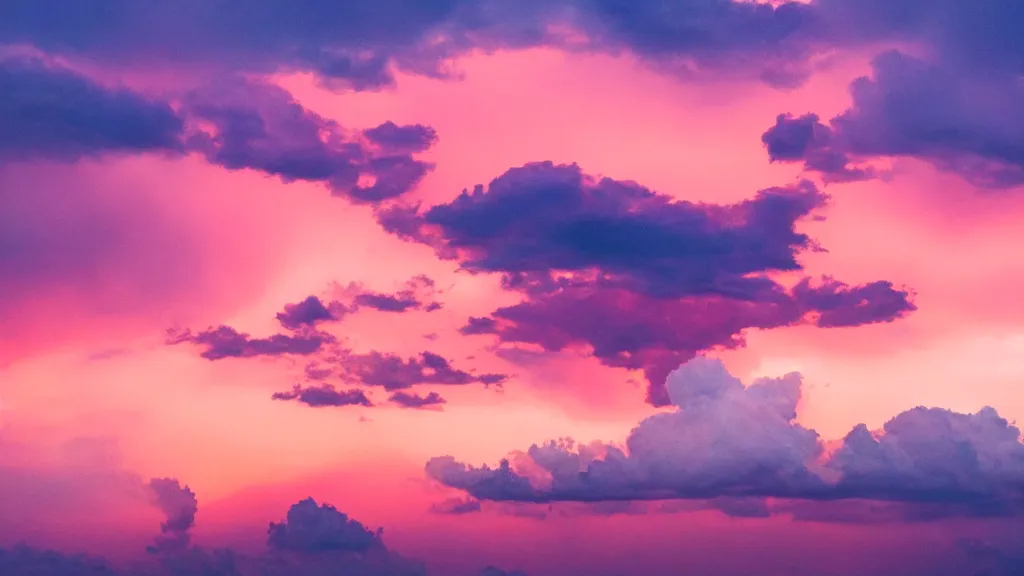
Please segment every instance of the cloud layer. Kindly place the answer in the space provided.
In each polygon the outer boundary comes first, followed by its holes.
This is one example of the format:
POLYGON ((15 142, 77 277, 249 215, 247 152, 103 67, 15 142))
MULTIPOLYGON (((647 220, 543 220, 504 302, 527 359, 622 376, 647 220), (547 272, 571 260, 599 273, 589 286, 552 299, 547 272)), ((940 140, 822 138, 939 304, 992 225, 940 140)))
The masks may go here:
POLYGON ((669 375, 668 390, 675 411, 652 415, 633 428, 623 448, 603 444, 577 445, 569 440, 533 446, 512 462, 504 459, 497 468, 467 466, 449 457, 433 458, 426 466, 428 476, 479 499, 530 502, 745 498, 749 497, 822 501, 857 499, 913 504, 947 505, 959 513, 982 515, 1019 515, 1024 513, 1024 447, 1019 430, 990 407, 971 415, 942 409, 917 407, 888 420, 880 434, 873 434, 863 424, 855 427, 835 450, 827 453, 817 433, 794 422, 801 393, 800 374, 760 379, 746 387, 717 361, 698 357, 669 375))

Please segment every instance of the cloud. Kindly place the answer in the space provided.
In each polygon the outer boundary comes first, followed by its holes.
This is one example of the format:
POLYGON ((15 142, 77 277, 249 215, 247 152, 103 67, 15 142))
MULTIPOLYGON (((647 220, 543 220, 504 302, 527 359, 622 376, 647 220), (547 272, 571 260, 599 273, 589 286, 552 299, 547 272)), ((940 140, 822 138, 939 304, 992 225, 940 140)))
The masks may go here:
POLYGON ((805 170, 819 172, 828 181, 849 181, 877 177, 884 173, 864 163, 881 158, 909 157, 928 162, 941 170, 955 173, 975 185, 992 188, 1006 188, 1024 184, 1024 115, 1021 111, 1024 94, 1016 76, 997 76, 950 68, 944 63, 934 63, 889 50, 877 56, 872 62, 873 75, 856 79, 850 86, 853 105, 824 125, 814 113, 798 117, 784 113, 762 137, 772 161, 803 162, 805 170))
POLYGON ((384 293, 367 290, 358 283, 351 284, 344 290, 352 298, 352 306, 356 309, 364 307, 386 312, 405 312, 413 310, 435 311, 442 307, 441 303, 434 301, 426 302, 434 297, 436 291, 434 280, 424 275, 418 275, 406 282, 402 289, 394 293, 384 293))
POLYGON ((199 356, 209 360, 220 360, 226 358, 247 358, 261 356, 299 355, 307 356, 319 351, 324 345, 335 342, 334 336, 321 332, 311 332, 293 335, 277 334, 264 338, 254 338, 247 334, 238 331, 228 326, 223 325, 196 333, 186 330, 179 331, 171 330, 168 334, 167 345, 176 345, 187 342, 203 347, 199 356))
POLYGON ((369 308, 379 311, 401 313, 415 310, 434 311, 443 307, 439 302, 431 301, 435 293, 435 282, 424 274, 414 277, 405 283, 403 288, 394 293, 382 293, 366 289, 363 285, 354 282, 345 287, 338 287, 335 291, 341 300, 332 300, 326 303, 319 296, 311 295, 298 302, 285 304, 282 312, 277 313, 276 318, 283 327, 292 330, 314 328, 317 324, 339 321, 349 314, 357 312, 362 308, 369 308))
POLYGON ((896 289, 891 282, 877 281, 862 285, 852 287, 827 276, 818 287, 812 286, 810 279, 804 279, 792 289, 793 298, 797 303, 816 314, 814 322, 817 326, 826 328, 855 326, 896 320, 918 309, 912 301, 912 293, 904 289, 896 289))
POLYGON ((833 453, 826 453, 817 433, 794 422, 801 393, 800 374, 758 379, 747 387, 728 373, 719 361, 698 357, 670 374, 667 391, 676 410, 647 417, 631 431, 623 448, 603 444, 577 445, 569 440, 533 446, 516 458, 517 469, 506 459, 496 468, 467 466, 448 456, 430 459, 425 469, 430 477, 480 500, 537 502, 749 498, 769 498, 824 502, 853 499, 898 503, 949 506, 959 512, 976 515, 1024 515, 1024 447, 1018 430, 989 407, 971 415, 922 406, 902 413, 887 422, 879 434, 873 434, 862 424, 852 430, 833 453))
POLYGON ((434 166, 413 158, 438 140, 433 128, 420 125, 399 126, 391 122, 361 132, 350 130, 301 106, 286 90, 268 83, 231 76, 213 84, 187 93, 176 102, 153 99, 127 88, 109 88, 70 68, 49 64, 38 58, 12 57, 0 59, 0 161, 48 159, 68 162, 110 154, 134 154, 152 152, 174 154, 197 153, 211 163, 230 170, 251 169, 281 178, 285 183, 298 180, 325 183, 333 193, 357 203, 375 203, 401 196, 416 186, 434 166))
POLYGON ((283 311, 277 314, 276 318, 282 327, 292 330, 315 327, 317 323, 324 322, 338 321, 352 310, 339 302, 332 302, 326 305, 316 296, 312 295, 297 303, 285 304, 283 311))
POLYGON ((402 237, 432 246, 440 258, 453 259, 472 273, 502 273, 504 288, 522 293, 522 302, 496 310, 488 317, 471 317, 462 334, 494 334, 502 343, 529 343, 552 353, 582 345, 605 365, 644 371, 649 383, 648 399, 657 406, 667 403, 663 380, 670 370, 704 350, 741 346, 745 329, 767 329, 816 320, 822 328, 893 321, 915 310, 910 292, 883 281, 853 287, 828 277, 815 287, 808 278, 789 291, 770 277, 772 273, 801 271, 800 254, 820 248, 810 237, 796 230, 797 223, 824 206, 828 198, 809 182, 762 190, 752 199, 729 205, 701 204, 675 200, 634 183, 586 176, 578 166, 544 162, 511 169, 485 186, 478 186, 446 204, 403 211, 397 221, 390 209, 377 213, 383 226, 402 237))
MULTIPOLYGON (((321 576, 340 573, 373 576, 425 576, 422 564, 405 559, 384 545, 381 529, 372 530, 328 504, 320 504, 309 498, 292 505, 283 521, 269 523, 265 552, 252 556, 229 549, 208 550, 179 541, 180 546, 150 547, 151 556, 143 563, 135 563, 129 568, 117 568, 103 559, 21 546, 10 549, 0 548, 0 572, 6 576, 321 576)), ((152 487, 165 499, 160 505, 169 517, 161 531, 160 539, 175 530, 187 531, 195 512, 194 495, 175 480, 154 480, 152 487), (175 528, 169 528, 173 522, 178 522, 175 528)))
POLYGON ((614 54, 628 53, 658 70, 682 78, 726 76, 758 80, 782 87, 796 86, 823 65, 821 61, 837 51, 858 51, 892 43, 916 45, 958 70, 976 70, 984 74, 1011 77, 1024 71, 1024 50, 1016 40, 1019 6, 1012 0, 988 0, 982 4, 950 0, 907 0, 895 8, 885 0, 826 0, 771 2, 739 2, 731 0, 668 3, 652 0, 624 3, 612 0, 558 0, 507 5, 493 0, 418 0, 356 1, 343 4, 312 0, 297 5, 279 0, 227 0, 214 7, 192 0, 185 6, 143 5, 123 0, 66 11, 58 0, 8 0, 7 18, 0 25, 0 44, 31 45, 46 52, 112 67, 129 67, 141 61, 182 73, 198 70, 225 73, 310 72, 330 88, 368 90, 392 85, 395 69, 436 77, 457 77, 451 59, 470 52, 544 47, 569 51, 614 54), (139 30, 160 31, 141 36, 139 30))
POLYGON ((461 515, 479 512, 481 511, 481 503, 477 500, 470 498, 449 498, 431 505, 429 509, 430 513, 445 515, 461 515))
POLYGON ((466 385, 474 383, 497 384, 504 380, 504 375, 488 374, 476 375, 453 367, 446 358, 428 351, 422 352, 419 357, 405 358, 391 354, 372 351, 368 353, 348 352, 340 355, 337 364, 342 371, 345 379, 367 386, 381 387, 388 391, 403 390, 419 385, 466 385))
POLYGON ((418 409, 440 407, 448 402, 436 392, 431 392, 425 396, 417 394, 399 391, 394 393, 389 397, 389 401, 402 407, 418 409))
POLYGON ((189 94, 183 104, 196 127, 189 135, 188 147, 206 157, 209 162, 231 170, 254 169, 280 178, 286 182, 299 180, 324 183, 335 194, 356 203, 375 203, 397 197, 409 191, 432 169, 433 165, 414 159, 412 153, 435 142, 432 129, 420 125, 399 127, 391 123, 378 127, 382 132, 369 132, 370 137, 346 130, 335 122, 304 108, 285 89, 265 83, 232 79, 189 94), (417 147, 395 145, 396 132, 400 134, 427 132, 433 136, 417 147))
POLYGON ((182 550, 188 547, 190 540, 189 532, 195 523, 195 518, 198 508, 198 502, 194 493, 186 486, 182 486, 177 479, 169 478, 155 478, 149 481, 149 488, 153 491, 155 505, 165 514, 166 520, 160 525, 160 534, 153 545, 148 550, 152 553, 157 553, 173 550, 182 550))
POLYGON ((357 389, 339 390, 328 384, 303 387, 296 384, 290 392, 277 392, 272 395, 273 400, 289 401, 293 400, 311 407, 326 407, 357 406, 372 407, 373 404, 363 391, 357 389))
POLYGON ((152 100, 126 89, 109 89, 70 69, 45 63, 42 59, 10 57, 0 59, 0 162, 38 158, 61 160, 75 160, 107 153, 182 152, 184 123, 167 102, 152 100))
POLYGON ((0 548, 0 574, 11 576, 118 576, 119 572, 115 571, 105 560, 81 555, 66 555, 52 550, 41 550, 22 545, 9 549, 0 548))
POLYGON ((624 5, 606 0, 561 0, 504 5, 490 0, 388 0, 384 2, 358 1, 341 5, 315 0, 297 6, 277 0, 221 2, 216 9, 194 0, 185 7, 140 6, 121 0, 105 6, 122 17, 112 21, 100 8, 85 7, 63 14, 59 2, 15 0, 0 28, 0 43, 30 44, 49 52, 98 61, 110 66, 124 66, 142 60, 182 70, 192 68, 263 73, 303 71, 313 73, 330 87, 363 90, 392 85, 394 68, 437 77, 453 76, 448 61, 469 51, 547 47, 608 53, 630 52, 661 69, 684 76, 702 72, 738 74, 788 86, 805 75, 815 11, 802 3, 789 2, 778 7, 725 0, 668 6, 647 0, 624 5), (137 30, 161 30, 141 39, 137 30), (73 25, 76 32, 72 39, 66 32, 73 25))
POLYGON ((318 504, 311 497, 291 506, 287 513, 286 520, 279 523, 271 523, 268 535, 268 545, 271 549, 296 551, 309 553, 335 551, 361 552, 382 544, 380 540, 381 531, 371 531, 357 521, 353 520, 329 504, 318 504))

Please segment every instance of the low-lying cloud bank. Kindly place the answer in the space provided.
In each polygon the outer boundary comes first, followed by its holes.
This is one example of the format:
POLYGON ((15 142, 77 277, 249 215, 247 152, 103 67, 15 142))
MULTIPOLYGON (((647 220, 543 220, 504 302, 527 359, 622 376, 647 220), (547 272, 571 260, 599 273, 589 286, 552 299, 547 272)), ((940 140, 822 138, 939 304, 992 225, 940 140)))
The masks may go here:
POLYGON ((1020 430, 987 406, 975 414, 961 414, 946 409, 917 407, 890 419, 878 433, 861 424, 853 428, 835 449, 828 450, 817 433, 794 421, 801 394, 801 376, 794 372, 778 378, 761 378, 747 386, 728 373, 720 361, 697 357, 669 375, 667 387, 674 410, 649 416, 633 429, 622 448, 606 444, 579 444, 566 440, 535 445, 493 468, 469 466, 447 456, 431 459, 425 467, 429 477, 481 500, 529 502, 594 502, 644 500, 755 498, 835 505, 839 501, 866 500, 906 505, 908 512, 922 507, 937 515, 1024 516, 1024 450, 1020 430))

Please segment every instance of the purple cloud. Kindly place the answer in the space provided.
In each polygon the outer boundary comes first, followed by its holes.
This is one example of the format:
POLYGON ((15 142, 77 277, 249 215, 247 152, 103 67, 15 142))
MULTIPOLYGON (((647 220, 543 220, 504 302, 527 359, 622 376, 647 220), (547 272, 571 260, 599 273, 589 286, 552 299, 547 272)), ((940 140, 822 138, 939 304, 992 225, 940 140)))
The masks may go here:
POLYGON ((469 498, 449 498, 431 505, 429 509, 430 513, 445 515, 461 515, 481 512, 481 503, 477 500, 469 498))
MULTIPOLYGON (((414 159, 410 152, 399 150, 385 140, 383 146, 347 133, 339 124, 302 107, 286 90, 267 84, 248 81, 233 80, 189 95, 185 102, 189 116, 213 126, 213 131, 198 130, 189 135, 189 148, 204 155, 209 162, 231 170, 254 169, 279 177, 286 182, 298 180, 325 183, 333 193, 357 203, 374 203, 400 196, 411 189, 432 169, 432 165, 414 159)), ((425 129, 418 125, 414 127, 395 127, 406 130, 425 129)))
POLYGON ((778 6, 717 0, 681 7, 660 5, 647 1, 625 4, 608 1, 566 0, 521 4, 499 11, 485 1, 453 2, 449 0, 396 0, 384 4, 361 1, 338 5, 317 0, 298 7, 275 0, 221 2, 216 9, 200 3, 180 11, 157 5, 141 8, 122 0, 105 5, 111 12, 127 15, 114 22, 102 10, 85 7, 65 16, 56 0, 15 0, 0 29, 0 43, 26 43, 61 55, 90 59, 115 66, 143 60, 174 68, 203 68, 226 72, 312 72, 330 87, 363 90, 391 85, 395 68, 436 77, 449 76, 449 59, 476 49, 551 47, 611 53, 630 51, 660 69, 683 75, 694 71, 732 73, 787 85, 804 76, 815 15, 813 8, 794 1, 778 6), (136 31, 141 29, 167 31, 141 40, 136 31), (73 40, 66 34, 73 24, 75 32, 73 40))
POLYGON ((317 386, 311 386, 303 387, 296 384, 290 392, 277 392, 272 395, 272 400, 297 401, 311 407, 326 407, 357 406, 372 407, 372 403, 363 391, 357 389, 345 390, 339 390, 328 384, 324 384, 317 386))
POLYGON ((283 327, 292 330, 299 330, 305 328, 314 328, 319 322, 328 322, 337 321, 353 310, 338 301, 325 304, 316 296, 310 296, 298 303, 285 304, 283 311, 277 314, 276 318, 283 327))
POLYGON ((169 478, 154 478, 149 483, 149 487, 152 491, 156 507, 165 514, 165 521, 161 523, 160 534, 153 545, 147 549, 152 553, 158 553, 175 550, 182 550, 188 547, 190 540, 189 532, 195 523, 195 518, 198 508, 198 502, 194 492, 186 486, 182 486, 177 479, 169 478))
POLYGON ((344 374, 345 379, 365 385, 381 387, 389 391, 403 390, 418 385, 466 385, 479 382, 483 383, 485 378, 495 384, 496 375, 478 376, 453 367, 448 360, 441 356, 430 352, 423 352, 417 357, 403 359, 396 355, 373 351, 365 354, 350 352, 342 355, 337 363, 344 374))
POLYGON ((432 299, 436 292, 434 280, 425 275, 417 275, 407 281, 401 289, 393 293, 384 293, 367 290, 361 285, 357 283, 350 284, 344 291, 350 295, 353 309, 357 310, 364 307, 386 312, 396 312, 400 313, 414 310, 435 311, 443 307, 439 302, 427 300, 432 299))
POLYGON ((534 468, 545 471, 541 477, 517 472, 506 459, 496 468, 466 466, 449 457, 433 458, 425 467, 429 476, 480 500, 539 502, 743 498, 774 498, 819 501, 855 499, 914 504, 948 505, 959 511, 990 516, 997 509, 1001 515, 1024 515, 1024 449, 1019 430, 988 407, 975 414, 960 414, 940 409, 917 408, 904 412, 886 423, 880 436, 872 435, 862 424, 853 429, 836 452, 826 455, 817 433, 794 422, 801 391, 801 375, 793 373, 780 378, 762 378, 747 387, 730 375, 719 361, 700 358, 683 365, 669 376, 668 391, 676 411, 648 416, 629 435, 624 450, 610 445, 577 445, 568 440, 532 446, 524 454, 534 468))
POLYGON ((417 124, 401 126, 389 121, 381 125, 364 131, 364 136, 378 146, 389 151, 399 153, 416 153, 426 151, 437 141, 437 134, 433 128, 417 124))
POLYGON ((383 545, 380 539, 381 530, 371 531, 358 521, 352 519, 329 504, 318 504, 311 497, 291 506, 284 521, 277 523, 271 523, 268 533, 268 547, 277 550, 286 550, 307 553, 318 553, 335 551, 360 552, 383 545))
POLYGON ((940 169, 958 174, 972 183, 983 187, 1002 188, 1024 185, 1024 115, 1021 111, 1024 90, 1014 77, 993 76, 952 69, 945 64, 928 62, 894 51, 878 55, 872 62, 873 76, 857 78, 850 86, 853 102, 852 107, 824 124, 813 113, 798 117, 782 114, 762 137, 772 161, 803 162, 805 170, 821 173, 826 180, 845 181, 873 178, 882 173, 863 163, 878 158, 910 157, 928 162, 940 169))
POLYGON ((555 165, 547 161, 511 169, 485 187, 478 186, 449 203, 405 213, 400 228, 390 227, 405 238, 431 245, 441 258, 456 259, 465 270, 502 274, 504 288, 524 294, 522 302, 496 310, 488 317, 474 317, 460 330, 464 334, 494 334, 502 343, 530 343, 552 353, 582 345, 606 365, 644 371, 649 383, 648 400, 657 405, 668 403, 663 381, 670 371, 703 350, 742 346, 744 330, 773 328, 815 320, 822 328, 892 321, 914 310, 911 293, 884 281, 852 287, 827 277, 818 288, 805 279, 792 292, 768 277, 771 272, 800 270, 799 254, 819 248, 811 238, 795 230, 797 222, 814 214, 828 199, 808 182, 760 191, 753 199, 726 206, 678 201, 634 183, 588 177, 575 165, 555 165))
POLYGON ((182 140, 184 123, 167 102, 153 100, 123 88, 109 89, 70 69, 47 64, 40 59, 26 58, 0 59, 0 161, 45 158, 70 161, 106 153, 183 152, 184 148, 182 140))
POLYGON ((897 290, 889 281, 877 281, 863 285, 852 287, 827 276, 818 287, 812 286, 810 279, 805 278, 792 289, 792 296, 797 303, 816 314, 814 321, 817 326, 826 328, 856 326, 881 322, 890 322, 900 318, 916 310, 916 305, 912 301, 913 294, 905 289, 897 290))
POLYGON ((247 334, 238 331, 228 326, 221 325, 194 334, 188 330, 178 332, 170 331, 167 342, 170 346, 187 342, 203 347, 200 356, 209 360, 218 360, 226 358, 246 358, 260 356, 300 355, 307 356, 320 351, 322 347, 335 341, 333 336, 320 332, 312 332, 292 335, 276 334, 266 338, 254 338, 247 334))
POLYGON ((389 401, 405 408, 410 408, 417 409, 439 407, 446 404, 446 400, 436 392, 431 392, 425 396, 417 394, 399 391, 394 393, 390 396, 389 401))

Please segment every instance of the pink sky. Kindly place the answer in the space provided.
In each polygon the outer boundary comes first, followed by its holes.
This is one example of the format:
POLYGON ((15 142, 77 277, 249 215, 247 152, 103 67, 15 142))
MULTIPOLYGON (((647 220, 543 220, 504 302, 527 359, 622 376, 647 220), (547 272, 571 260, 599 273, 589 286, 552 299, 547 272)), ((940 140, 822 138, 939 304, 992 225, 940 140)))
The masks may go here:
MULTIPOLYGON (((151 155, 60 163, 45 161, 0 165, 7 185, 31 183, 38 196, 29 213, 69 192, 66 219, 131 218, 135 223, 85 280, 13 295, 18 305, 0 307, 6 327, 0 340, 0 465, 63 479, 81 507, 72 517, 28 482, 18 485, 25 495, 0 496, 17 514, 0 516, 0 546, 20 542, 127 558, 148 541, 161 517, 142 496, 116 493, 116 483, 89 480, 91 473, 139 478, 171 476, 187 483, 200 499, 194 543, 244 547, 296 500, 313 495, 371 526, 384 526, 388 546, 425 562, 438 573, 469 574, 489 563, 531 574, 671 574, 674 565, 702 574, 887 573, 895 567, 926 570, 930 552, 968 535, 999 531, 1000 524, 977 521, 872 526, 729 518, 715 511, 536 519, 516 517, 487 502, 479 514, 454 516, 429 513, 430 505, 459 494, 424 477, 424 462, 442 454, 478 466, 545 440, 565 437, 621 443, 639 421, 656 410, 645 403, 642 373, 604 366, 580 348, 514 364, 493 354, 490 337, 459 335, 465 320, 517 302, 517 294, 502 291, 498 276, 460 273, 425 246, 402 241, 380 229, 370 209, 334 198, 318 183, 284 181, 250 170, 229 171, 193 156, 172 159, 151 155), (377 292, 393 292, 420 273, 435 280, 443 310, 400 314, 361 310, 329 330, 357 352, 379 350, 410 357, 429 348, 461 369, 511 374, 504 387, 444 387, 444 410, 406 410, 388 406, 313 409, 298 403, 270 401, 270 395, 301 381, 304 358, 203 360, 192 346, 164 346, 164 329, 225 324, 260 337, 280 330, 273 317, 285 304, 355 281, 377 292), (84 438, 104 443, 97 453, 61 449, 62 443, 84 438)), ((982 194, 958 177, 913 160, 897 160, 891 180, 828 185, 824 220, 798 224, 828 251, 800 256, 809 276, 832 275, 854 285, 881 279, 914 289, 917 311, 895 322, 831 329, 802 326, 747 332, 745 348, 710 352, 743 381, 799 371, 805 379, 796 421, 836 440, 860 422, 872 429, 918 404, 971 413, 990 405, 1011 422, 1024 420, 1024 306, 1019 298, 1024 262, 1015 251, 1024 241, 1024 210, 1016 193, 982 194)), ((831 117, 849 107, 848 82, 869 72, 867 55, 845 54, 798 89, 785 90, 744 82, 685 82, 659 73, 635 59, 534 50, 462 57, 458 82, 401 74, 393 90, 332 93, 304 73, 274 77, 304 106, 353 130, 385 123, 432 125, 440 140, 423 157, 437 166, 409 196, 432 206, 527 162, 577 163, 586 173, 633 181, 679 200, 725 204, 744 200, 763 188, 792 183, 802 174, 797 164, 769 163, 760 136, 781 111, 831 117)), ((127 73, 119 79, 152 94, 163 80, 127 73)))

